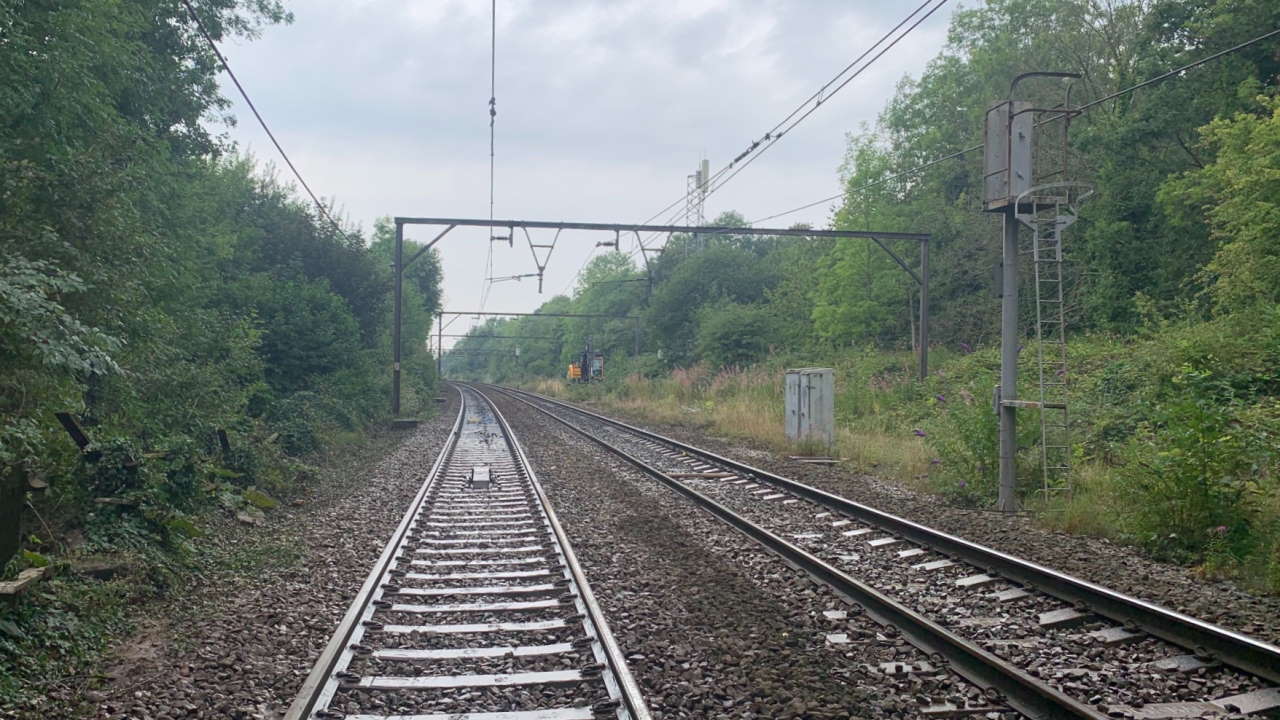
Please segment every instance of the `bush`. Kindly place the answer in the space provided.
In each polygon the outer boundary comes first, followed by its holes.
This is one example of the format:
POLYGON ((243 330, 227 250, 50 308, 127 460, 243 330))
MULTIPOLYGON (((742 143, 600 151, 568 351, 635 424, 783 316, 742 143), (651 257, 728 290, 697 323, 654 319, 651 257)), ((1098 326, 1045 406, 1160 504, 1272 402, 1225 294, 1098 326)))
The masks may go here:
POLYGON ((704 308, 698 313, 697 350, 700 357, 717 367, 746 365, 763 359, 776 343, 777 331, 777 322, 766 307, 725 302, 704 308))
POLYGON ((966 505, 986 505, 992 503, 997 494, 998 480, 999 420, 990 404, 967 393, 962 396, 938 396, 934 403, 938 410, 934 420, 927 425, 928 444, 937 453, 933 461, 936 469, 929 474, 935 488, 954 501, 966 505))
POLYGON ((1254 405, 1238 397, 1230 382, 1210 371, 1185 365, 1174 379, 1175 393, 1156 408, 1151 421, 1143 424, 1137 437, 1129 443, 1120 479, 1132 497, 1132 523, 1139 540, 1160 554, 1182 560, 1203 559, 1209 550, 1220 559, 1227 556, 1241 560, 1258 552, 1268 543, 1264 533, 1257 532, 1267 519, 1259 512, 1275 491, 1275 472, 1280 453, 1280 405, 1274 398, 1254 405))

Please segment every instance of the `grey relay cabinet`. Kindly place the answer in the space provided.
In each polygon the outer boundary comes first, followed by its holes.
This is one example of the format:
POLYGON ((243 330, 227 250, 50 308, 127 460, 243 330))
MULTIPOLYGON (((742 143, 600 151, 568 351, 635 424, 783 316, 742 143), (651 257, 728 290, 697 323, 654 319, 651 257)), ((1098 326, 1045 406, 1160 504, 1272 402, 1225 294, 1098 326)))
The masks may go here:
POLYGON ((834 443, 834 370, 829 368, 802 368, 787 370, 785 378, 785 420, 787 437, 794 441, 809 441, 820 442, 829 447, 834 443))

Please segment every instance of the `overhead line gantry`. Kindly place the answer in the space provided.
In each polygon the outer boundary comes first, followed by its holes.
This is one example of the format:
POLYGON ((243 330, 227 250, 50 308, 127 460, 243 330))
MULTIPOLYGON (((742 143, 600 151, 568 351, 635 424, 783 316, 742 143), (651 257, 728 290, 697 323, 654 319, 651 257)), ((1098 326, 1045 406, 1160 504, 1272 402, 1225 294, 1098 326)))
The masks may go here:
MULTIPOLYGON (((870 239, 883 249, 912 279, 920 288, 918 344, 919 375, 922 379, 928 374, 929 266, 928 262, 930 234, 865 230, 850 230, 637 224, 530 220, 414 217, 395 216, 393 356, 392 413, 398 416, 400 412, 400 383, 403 273, 405 268, 424 254, 456 227, 477 227, 490 228, 507 228, 511 234, 518 228, 526 232, 531 229, 601 231, 617 234, 622 232, 667 234, 734 235, 838 239, 851 238, 870 239), (445 226, 434 238, 419 249, 407 262, 403 258, 405 225, 445 226), (913 240, 919 243, 918 268, 913 268, 887 244, 885 240, 913 240)), ((511 313, 472 311, 439 311, 441 326, 438 335, 437 365, 440 370, 444 315, 462 316, 604 318, 639 320, 638 316, 573 313, 511 313)))

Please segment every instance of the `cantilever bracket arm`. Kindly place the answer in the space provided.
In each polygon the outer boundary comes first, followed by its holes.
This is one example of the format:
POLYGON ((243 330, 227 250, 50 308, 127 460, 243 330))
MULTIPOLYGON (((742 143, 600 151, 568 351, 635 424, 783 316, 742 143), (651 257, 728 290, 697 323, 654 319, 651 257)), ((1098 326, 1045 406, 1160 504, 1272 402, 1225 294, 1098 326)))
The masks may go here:
POLYGON ((923 285, 921 277, 911 267, 906 264, 902 258, 886 245, 878 238, 874 236, 870 238, 882 249, 891 256, 894 261, 915 280, 918 285, 923 285))
POLYGON ((457 226, 455 225, 449 225, 434 238, 411 257, 408 261, 404 263, 402 267, 406 267, 414 262, 426 252, 449 232, 457 226))
POLYGON ((512 281, 510 280, 518 281, 528 277, 539 277, 541 273, 526 273, 524 274, 518 274, 505 276, 489 277, 488 280, 493 283, 504 281, 512 281))

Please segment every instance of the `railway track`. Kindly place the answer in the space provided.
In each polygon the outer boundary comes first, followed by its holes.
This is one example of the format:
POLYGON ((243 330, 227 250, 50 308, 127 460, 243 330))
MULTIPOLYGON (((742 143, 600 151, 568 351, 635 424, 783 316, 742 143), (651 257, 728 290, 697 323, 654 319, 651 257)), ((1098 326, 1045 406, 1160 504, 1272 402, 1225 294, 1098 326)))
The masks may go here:
POLYGON ((461 386, 462 403, 450 436, 417 495, 286 714, 286 720, 601 720, 648 720, 649 714, 572 550, 521 447, 497 409, 477 390, 461 386))
MULTIPOLYGON (((958 716, 1012 709, 1028 717, 1133 718, 1139 720, 1274 715, 1280 706, 1280 648, 1218 627, 657 434, 552 399, 508 388, 497 390, 541 412, 633 464, 856 603, 877 621, 896 627, 911 642, 951 670, 988 691, 986 703, 962 705, 924 698, 922 715, 958 716)), ((832 643, 840 643, 842 614, 833 611, 832 643)), ((919 667, 906 671, 938 672, 940 667, 919 667)))

